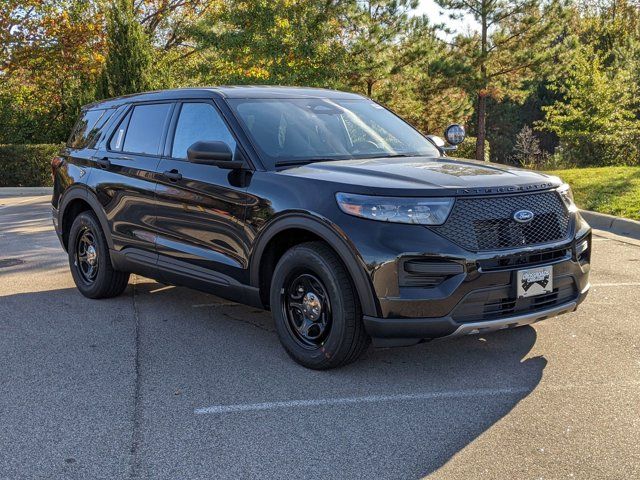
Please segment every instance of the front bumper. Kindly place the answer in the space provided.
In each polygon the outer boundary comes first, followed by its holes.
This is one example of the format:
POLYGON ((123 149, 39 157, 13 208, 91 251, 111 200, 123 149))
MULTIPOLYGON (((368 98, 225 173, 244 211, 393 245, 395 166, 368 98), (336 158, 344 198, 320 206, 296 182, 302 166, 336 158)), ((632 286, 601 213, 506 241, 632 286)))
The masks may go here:
POLYGON ((380 318, 365 316, 363 320, 368 333, 373 337, 374 345, 382 347, 387 346, 412 345, 424 339, 449 338, 473 334, 479 334, 528 325, 574 311, 587 295, 589 288, 588 284, 576 299, 550 308, 515 315, 505 316, 497 319, 465 323, 458 323, 450 316, 434 318, 384 318, 380 318))
POLYGON ((375 344, 380 346, 407 345, 424 340, 482 332, 525 325, 575 310, 588 294, 591 247, 591 229, 580 217, 575 216, 570 238, 550 244, 526 246, 518 249, 484 252, 469 252, 426 228, 381 224, 374 236, 360 234, 365 228, 349 230, 348 235, 360 252, 370 278, 377 306, 377 312, 365 312, 364 323, 375 344), (554 292, 538 296, 518 299, 516 278, 519 270, 539 267, 544 265, 553 265, 554 292), (407 274, 407 264, 416 275, 407 274), (424 271, 432 278, 419 277, 424 271), (442 279, 435 278, 442 273, 442 279))

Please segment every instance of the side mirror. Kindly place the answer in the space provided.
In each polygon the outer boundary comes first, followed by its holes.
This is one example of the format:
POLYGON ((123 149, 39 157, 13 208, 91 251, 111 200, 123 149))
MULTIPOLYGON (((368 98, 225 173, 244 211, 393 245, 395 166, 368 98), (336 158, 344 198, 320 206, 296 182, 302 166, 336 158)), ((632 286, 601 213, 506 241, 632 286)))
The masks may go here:
POLYGON ((427 138, 439 149, 445 148, 445 141, 440 137, 436 135, 427 135, 427 138))
POLYGON ((463 126, 458 124, 450 124, 445 130, 444 134, 445 138, 450 145, 454 146, 458 145, 464 141, 466 135, 465 130, 463 126))
POLYGON ((427 137, 436 147, 443 155, 446 155, 446 152, 453 151, 457 149, 457 145, 447 145, 443 138, 439 136, 435 135, 427 135, 427 137))
POLYGON ((233 154, 228 144, 221 141, 199 141, 191 145, 187 151, 188 162, 200 164, 211 165, 226 169, 240 169, 243 165, 243 161, 233 161, 233 154))

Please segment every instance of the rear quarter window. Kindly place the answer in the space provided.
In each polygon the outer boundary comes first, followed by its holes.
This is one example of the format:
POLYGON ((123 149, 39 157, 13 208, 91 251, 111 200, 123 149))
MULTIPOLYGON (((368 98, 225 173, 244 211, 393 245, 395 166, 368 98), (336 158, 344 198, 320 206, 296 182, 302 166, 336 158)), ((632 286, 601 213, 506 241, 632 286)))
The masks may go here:
POLYGON ((87 146, 90 141, 99 129, 98 125, 102 126, 106 120, 102 121, 106 111, 105 109, 94 109, 83 111, 73 130, 71 135, 66 145, 71 148, 83 148, 87 146))
POLYGON ((88 143, 96 124, 104 114, 105 110, 84 110, 82 113, 71 133, 67 146, 73 148, 84 148, 88 143))

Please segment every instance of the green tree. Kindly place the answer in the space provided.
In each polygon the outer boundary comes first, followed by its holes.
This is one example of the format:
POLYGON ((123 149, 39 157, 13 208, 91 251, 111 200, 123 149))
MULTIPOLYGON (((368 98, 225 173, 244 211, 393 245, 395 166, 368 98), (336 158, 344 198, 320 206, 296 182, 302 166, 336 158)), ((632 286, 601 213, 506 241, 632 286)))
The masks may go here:
POLYGON ((349 60, 345 66, 345 80, 350 88, 368 95, 388 106, 425 133, 441 133, 446 125, 454 121, 465 123, 468 119, 472 107, 468 95, 454 80, 462 71, 464 66, 453 53, 451 47, 437 36, 443 27, 429 23, 427 16, 412 15, 412 11, 418 3, 414 1, 376 0, 356 2, 349 11, 349 16, 344 22, 344 40, 349 60))
POLYGON ((571 164, 580 165, 640 164, 640 122, 637 117, 638 84, 634 85, 632 72, 621 68, 605 67, 602 59, 591 46, 584 45, 572 52, 574 57, 568 77, 554 85, 564 99, 544 108, 546 117, 540 126, 553 132, 559 137, 563 160, 571 164))
POLYGON ((93 88, 104 60, 104 37, 101 26, 103 18, 95 3, 84 0, 7 0, 0 3, 0 124, 0 143, 40 143, 57 142, 66 138, 74 121, 80 104, 93 99, 93 88))
POLYGON ((425 17, 416 17, 409 15, 418 5, 418 0, 360 0, 353 3, 348 12, 348 17, 344 23, 344 35, 348 58, 346 76, 350 84, 356 89, 371 97, 376 84, 398 73, 406 66, 420 57, 428 43, 423 40, 432 34, 432 29, 425 17))
POLYGON ((466 124, 472 114, 473 106, 467 91, 453 80, 463 73, 459 63, 448 45, 433 34, 422 36, 421 55, 414 61, 404 66, 378 82, 374 97, 379 101, 387 105, 423 132, 441 135, 447 125, 455 122, 466 124))
POLYGON ((209 13, 218 10, 223 4, 225 0, 136 0, 136 16, 151 44, 153 52, 150 70, 153 72, 153 88, 170 88, 207 83, 208 79, 201 79, 198 67, 206 65, 211 59, 197 49, 191 34, 192 27, 209 13))
POLYGON ((108 52, 97 93, 100 98, 113 97, 148 90, 152 85, 150 69, 151 63, 151 48, 149 40, 135 15, 133 0, 112 0, 107 19, 107 42, 108 52))
POLYGON ((345 8, 345 2, 338 0, 239 0, 221 2, 218 8, 212 8, 189 31, 200 59, 197 78, 214 83, 252 83, 333 86, 337 85, 344 57, 344 50, 340 41, 341 28, 340 17, 345 8))
POLYGON ((469 73, 463 80, 476 98, 476 158, 480 160, 485 158, 484 150, 486 134, 487 98, 493 98, 499 100, 507 94, 517 96, 524 81, 539 67, 551 59, 559 45, 557 34, 558 27, 562 25, 563 11, 559 0, 436 0, 438 5, 451 11, 450 18, 472 17, 478 25, 479 31, 471 35, 458 35, 455 39, 459 54, 469 60, 469 73))

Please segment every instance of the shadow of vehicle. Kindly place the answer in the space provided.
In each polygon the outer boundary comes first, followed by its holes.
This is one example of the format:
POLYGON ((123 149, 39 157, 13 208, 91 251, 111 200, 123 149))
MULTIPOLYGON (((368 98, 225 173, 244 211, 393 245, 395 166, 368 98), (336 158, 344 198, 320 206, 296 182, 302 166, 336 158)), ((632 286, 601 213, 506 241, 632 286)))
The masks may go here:
MULTIPOLYGON (((138 474, 159 478, 417 478, 434 472, 508 413, 538 385, 547 361, 540 357, 527 357, 536 340, 536 331, 530 327, 397 349, 370 350, 359 362, 337 370, 321 372, 307 370, 290 360, 279 345, 269 314, 187 289, 168 287, 136 277, 123 297, 104 301, 86 300, 74 288, 0 297, 3 365, 14 365, 0 376, 9 393, 0 400, 0 422, 12 428, 15 446, 25 434, 34 442, 24 462, 52 466, 72 449, 83 464, 63 465, 55 474, 74 468, 89 475, 114 463, 116 470, 129 463, 131 428, 141 439, 136 451, 138 474), (284 402, 295 400, 330 400, 326 403, 268 408, 263 410, 210 415, 195 415, 195 409, 208 406, 284 402), (107 439, 103 445, 90 441, 96 434, 107 439), (125 423, 112 424, 113 415, 123 417, 125 423), (347 398, 348 404, 333 401, 347 398)), ((23 449, 6 457, 20 460, 23 449)))
MULTIPOLYGON (((176 287, 148 295, 154 284, 138 287, 140 311, 153 310, 148 319, 142 313, 143 331, 151 329, 158 340, 153 348, 153 363, 144 370, 145 379, 152 384, 184 385, 184 396, 176 402, 195 409, 218 405, 276 404, 272 409, 215 415, 193 415, 193 409, 178 422, 154 415, 151 438, 180 450, 183 442, 198 439, 192 446, 200 462, 196 472, 204 475, 208 468, 220 472, 220 477, 329 478, 417 478, 433 472, 513 409, 537 387, 547 362, 543 357, 527 357, 536 341, 536 330, 529 326, 480 337, 474 336, 404 348, 371 350, 359 362, 340 369, 324 372, 310 371, 294 363, 279 345, 269 313, 238 305, 216 305, 212 297, 176 287), (290 406, 290 401, 319 400, 327 403, 290 406), (152 306, 163 298, 170 311, 152 306), (335 403, 347 398, 349 403, 335 403), (371 396, 384 399, 371 401, 371 396)), ((175 411, 175 397, 162 402, 164 411, 175 411)), ((163 465, 167 459, 148 448, 147 452, 163 465)))

